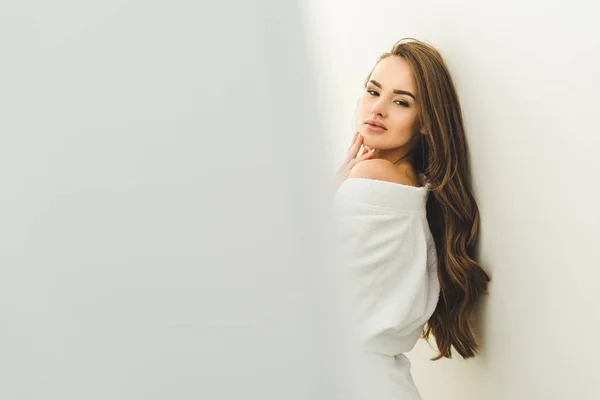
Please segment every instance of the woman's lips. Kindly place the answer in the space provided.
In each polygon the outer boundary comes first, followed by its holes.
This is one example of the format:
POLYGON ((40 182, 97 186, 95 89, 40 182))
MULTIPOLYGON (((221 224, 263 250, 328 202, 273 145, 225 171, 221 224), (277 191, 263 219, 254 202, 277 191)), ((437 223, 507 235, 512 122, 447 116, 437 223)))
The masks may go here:
POLYGON ((385 131, 386 129, 383 128, 378 126, 372 125, 367 123, 365 125, 367 129, 368 130, 375 133, 380 133, 385 131))

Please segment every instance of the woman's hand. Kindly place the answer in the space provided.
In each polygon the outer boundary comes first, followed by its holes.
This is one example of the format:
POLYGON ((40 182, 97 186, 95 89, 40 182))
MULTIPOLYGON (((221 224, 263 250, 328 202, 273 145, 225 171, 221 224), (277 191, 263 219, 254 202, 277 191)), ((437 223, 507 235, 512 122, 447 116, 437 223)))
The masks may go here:
POLYGON ((362 151, 358 151, 363 143, 363 137, 357 131, 354 135, 353 140, 350 146, 345 160, 339 168, 335 178, 335 188, 336 192, 339 187, 348 176, 352 168, 358 163, 371 157, 374 153, 374 149, 370 149, 364 145, 362 151))

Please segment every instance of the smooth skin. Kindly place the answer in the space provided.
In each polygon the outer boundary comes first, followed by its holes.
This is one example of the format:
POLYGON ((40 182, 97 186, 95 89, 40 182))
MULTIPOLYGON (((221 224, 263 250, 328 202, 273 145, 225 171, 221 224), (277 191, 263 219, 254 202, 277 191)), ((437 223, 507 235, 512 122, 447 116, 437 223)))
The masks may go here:
POLYGON ((363 144, 363 136, 359 132, 355 132, 351 143, 348 149, 346 157, 344 161, 337 172, 335 182, 335 190, 337 190, 344 180, 348 178, 355 166, 359 163, 373 156, 374 152, 374 149, 370 149, 364 145, 361 151, 361 147, 363 144))
POLYGON ((345 159, 338 170, 335 180, 335 191, 347 178, 360 178, 386 181, 411 186, 419 186, 415 178, 407 173, 405 167, 399 167, 385 159, 370 158, 375 155, 375 150, 363 145, 364 139, 360 133, 356 132, 350 145, 345 159))
POLYGON ((411 163, 411 155, 397 162, 411 150, 416 143, 417 135, 423 134, 417 106, 419 98, 410 65, 400 56, 391 56, 380 60, 373 70, 370 79, 359 101, 356 117, 358 131, 354 136, 346 157, 336 176, 336 190, 346 178, 363 178, 387 181, 410 186, 418 186, 418 180, 411 163), (368 131, 365 120, 374 119, 384 124, 387 129, 383 132, 377 133, 368 131))

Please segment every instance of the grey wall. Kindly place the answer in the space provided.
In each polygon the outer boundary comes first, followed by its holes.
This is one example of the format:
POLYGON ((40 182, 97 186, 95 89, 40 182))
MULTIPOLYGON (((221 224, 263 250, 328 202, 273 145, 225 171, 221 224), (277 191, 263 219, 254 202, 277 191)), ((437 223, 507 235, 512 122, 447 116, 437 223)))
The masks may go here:
POLYGON ((326 177, 323 173, 326 157, 316 109, 310 101, 311 83, 300 20, 294 2, 271 1, 245 2, 148 1, 118 0, 85 3, 65 0, 47 2, 26 0, 2 2, 0 17, 0 134, 3 142, 0 148, 0 399, 290 399, 331 398, 333 391, 327 357, 322 308, 324 283, 316 278, 329 262, 324 241, 326 177))

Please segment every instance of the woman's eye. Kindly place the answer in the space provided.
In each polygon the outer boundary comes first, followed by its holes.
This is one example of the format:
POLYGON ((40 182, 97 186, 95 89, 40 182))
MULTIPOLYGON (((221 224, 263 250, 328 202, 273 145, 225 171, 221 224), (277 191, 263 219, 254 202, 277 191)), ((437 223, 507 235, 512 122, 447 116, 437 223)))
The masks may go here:
MULTIPOLYGON (((405 102, 401 101, 398 101, 395 103, 404 107, 409 107, 409 104, 405 102)), ((374 96, 378 95, 378 92, 377 92, 373 90, 367 90, 368 93, 374 96)))

